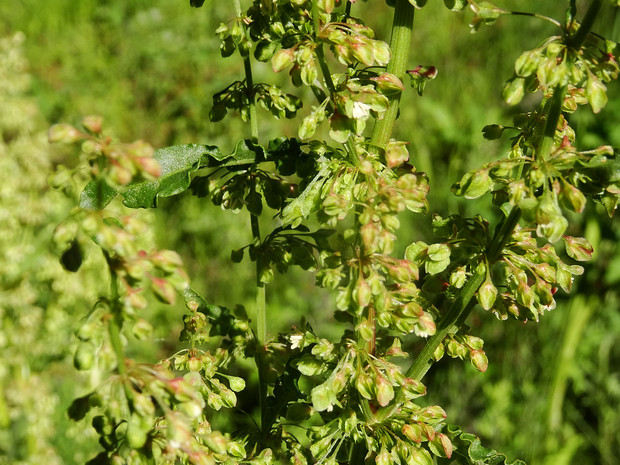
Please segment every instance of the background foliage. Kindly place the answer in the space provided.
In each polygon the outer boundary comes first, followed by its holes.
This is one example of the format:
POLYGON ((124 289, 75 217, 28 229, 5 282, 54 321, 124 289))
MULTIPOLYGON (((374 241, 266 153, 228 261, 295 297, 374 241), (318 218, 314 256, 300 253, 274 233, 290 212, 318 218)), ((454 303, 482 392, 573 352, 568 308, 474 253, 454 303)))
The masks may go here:
MULTIPOLYGON (((63 463, 79 463, 91 455, 88 438, 64 414, 72 398, 87 391, 97 380, 80 378, 72 368, 73 333, 93 298, 94 283, 81 283, 61 269, 49 239, 66 206, 64 198, 47 188, 47 174, 56 163, 68 161, 64 152, 50 150, 43 135, 51 122, 80 120, 83 114, 101 113, 114 134, 123 140, 146 139, 155 146, 194 142, 225 146, 242 137, 242 128, 230 118, 224 123, 208 123, 211 95, 241 73, 241 64, 230 60, 229 67, 213 66, 219 56, 219 43, 211 34, 228 11, 217 2, 207 2, 199 14, 182 1, 57 0, 52 2, 5 0, 0 5, 0 146, 0 286, 0 463, 63 463)), ((620 452, 620 373, 620 311, 620 258, 618 221, 606 220, 589 205, 581 227, 599 255, 577 284, 574 294, 537 325, 514 323, 485 327, 474 314, 469 324, 484 338, 490 369, 482 375, 464 364, 439 362, 425 380, 433 396, 427 402, 442 404, 452 421, 479 433, 487 445, 533 464, 591 463, 614 464, 620 452)), ((501 89, 520 50, 533 48, 546 25, 513 17, 470 37, 467 15, 450 13, 439 4, 426 7, 416 18, 414 43, 425 45, 412 51, 414 63, 437 65, 440 73, 421 99, 407 92, 396 136, 409 141, 406 128, 417 127, 411 150, 420 169, 429 173, 435 209, 472 215, 487 207, 472 202, 457 204, 448 187, 466 171, 489 161, 498 147, 483 140, 480 130, 484 125, 508 119, 515 110, 501 105, 501 89)), ((162 201, 166 221, 147 217, 161 246, 181 252, 191 276, 204 276, 204 292, 211 300, 231 305, 252 300, 252 270, 230 266, 230 250, 250 241, 245 234, 247 218, 230 217, 187 196, 162 201)), ((325 296, 317 297, 310 281, 299 273, 296 286, 270 289, 270 305, 279 328, 293 323, 303 311, 315 327, 322 329, 325 296)), ((620 147, 620 102, 617 88, 609 86, 610 102, 599 116, 596 127, 587 115, 575 120, 583 145, 594 146, 604 142, 620 147)), ((152 351, 172 341, 181 312, 160 308, 152 351)), ((563 5, 550 0, 501 2, 503 6, 541 11, 561 18, 563 5)), ((617 41, 615 16, 611 12, 594 29, 617 41)), ((368 14, 377 30, 387 30, 389 19, 378 4, 376 14, 368 14)), ((263 134, 275 136, 275 127, 260 127, 263 134)), ((430 235, 430 217, 424 224, 415 223, 430 235)), ((295 135, 296 126, 277 128, 295 135)), ((362 7, 372 9, 372 1, 362 7)))

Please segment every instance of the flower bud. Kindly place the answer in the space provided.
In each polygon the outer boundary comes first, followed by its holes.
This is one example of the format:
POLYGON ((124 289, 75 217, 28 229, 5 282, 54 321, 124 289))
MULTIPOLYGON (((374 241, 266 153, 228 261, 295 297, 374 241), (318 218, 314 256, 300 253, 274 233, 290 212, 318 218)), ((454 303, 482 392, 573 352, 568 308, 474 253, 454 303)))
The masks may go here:
POLYGON ((382 449, 375 459, 375 461, 376 465, 392 465, 394 462, 392 455, 386 450, 382 449))
POLYGON ((379 375, 376 380, 377 390, 376 394, 379 405, 383 407, 387 406, 394 397, 394 390, 392 384, 386 379, 383 376, 379 375))
POLYGON ((488 365, 488 360, 486 355, 484 351, 479 349, 475 349, 470 351, 470 359, 472 364, 478 371, 483 372, 487 371, 488 365))
POLYGON ((493 306, 497 297, 498 291, 489 276, 481 286, 478 291, 477 297, 480 304, 486 311, 490 310, 493 306))
POLYGON ((385 154, 386 162, 388 167, 393 168, 402 164, 409 160, 409 153, 406 146, 408 144, 405 142, 391 140, 387 145, 385 149, 385 154))
POLYGON ((367 307, 370 303, 372 297, 372 293, 371 288, 367 281, 363 279, 359 279, 353 292, 353 299, 357 302, 360 307, 367 307))
POLYGON ((578 261, 587 261, 592 258, 593 248, 587 239, 582 237, 562 236, 565 243, 565 248, 568 255, 572 258, 578 261))
POLYGON ((153 278, 151 281, 151 288, 157 298, 164 303, 170 304, 174 304, 176 300, 176 293, 174 288, 167 279, 159 278, 153 278))
POLYGON ((138 319, 132 328, 132 332, 135 337, 139 340, 145 340, 149 339, 152 335, 153 331, 153 327, 149 322, 144 319, 138 319))
POLYGON ((95 134, 100 134, 102 130, 102 125, 103 119, 101 116, 91 115, 86 117, 82 120, 82 124, 86 129, 95 134))
POLYGON ((273 55, 272 60, 272 68, 275 73, 279 72, 287 68, 294 63, 295 55, 293 49, 281 49, 273 55))
POLYGON ((135 161, 143 177, 148 178, 156 178, 160 177, 161 173, 161 166, 159 162, 155 158, 149 157, 137 157, 135 161))
POLYGON ((63 123, 54 125, 49 129, 48 134, 48 139, 50 143, 55 143, 59 142, 69 144, 76 142, 83 139, 88 136, 74 127, 68 124, 63 123))
POLYGON ((391 73, 383 72, 378 77, 371 78, 376 84, 379 90, 385 95, 389 95, 402 92, 404 90, 404 86, 402 82, 398 77, 391 73))
POLYGON ((423 438, 422 433, 422 429, 419 423, 414 423, 412 424, 408 424, 404 425, 402 429, 402 433, 409 439, 419 444, 423 438))
POLYGON ((182 267, 183 263, 181 257, 177 252, 170 250, 161 250, 151 255, 150 259, 154 266, 166 272, 171 273, 175 271, 178 267, 182 267))

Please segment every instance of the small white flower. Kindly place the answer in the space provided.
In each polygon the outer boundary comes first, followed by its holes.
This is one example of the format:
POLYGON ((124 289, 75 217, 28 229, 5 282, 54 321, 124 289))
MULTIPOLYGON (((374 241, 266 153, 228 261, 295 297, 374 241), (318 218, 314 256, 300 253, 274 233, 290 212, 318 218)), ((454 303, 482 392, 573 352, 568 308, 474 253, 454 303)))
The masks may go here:
POLYGON ((294 334, 289 337, 291 344, 291 349, 295 349, 300 347, 299 346, 301 342, 303 339, 303 335, 301 334, 294 334))
POLYGON ((367 104, 360 102, 353 102, 352 117, 355 119, 359 119, 366 120, 370 115, 370 109, 371 107, 367 104))

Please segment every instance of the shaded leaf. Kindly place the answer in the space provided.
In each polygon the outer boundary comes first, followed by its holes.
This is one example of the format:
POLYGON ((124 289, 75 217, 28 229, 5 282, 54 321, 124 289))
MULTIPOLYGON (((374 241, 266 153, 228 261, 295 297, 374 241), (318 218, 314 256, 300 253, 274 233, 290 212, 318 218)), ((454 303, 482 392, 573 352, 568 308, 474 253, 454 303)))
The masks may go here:
POLYGON ((116 189, 108 185, 105 181, 101 180, 98 182, 92 179, 85 187, 80 196, 79 206, 82 208, 92 210, 99 210, 105 208, 114 198, 119 193, 116 189))
POLYGON ((63 267, 68 271, 73 272, 77 272, 81 266, 83 259, 83 255, 81 247, 77 240, 73 240, 69 248, 63 252, 60 261, 63 267))

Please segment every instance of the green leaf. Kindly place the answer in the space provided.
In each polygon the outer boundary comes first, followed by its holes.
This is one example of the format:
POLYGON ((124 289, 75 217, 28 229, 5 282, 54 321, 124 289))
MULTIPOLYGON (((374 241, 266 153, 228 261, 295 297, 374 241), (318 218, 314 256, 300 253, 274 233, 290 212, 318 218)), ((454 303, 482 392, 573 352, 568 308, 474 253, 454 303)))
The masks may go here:
POLYGON ((262 40, 257 43, 254 53, 254 56, 257 60, 262 62, 266 62, 270 60, 274 54, 278 46, 279 45, 277 41, 266 40, 262 40))
POLYGON ((314 376, 323 373, 327 368, 325 364, 317 359, 310 355, 305 355, 299 359, 295 361, 294 365, 303 375, 310 376, 314 376))
POLYGON ((428 256, 431 260, 436 262, 443 261, 449 258, 451 253, 450 248, 447 244, 434 243, 436 244, 431 244, 428 248, 427 252, 428 256))
POLYGON ((525 79, 517 77, 515 77, 508 81, 503 90, 502 95, 505 101, 509 105, 515 105, 519 103, 522 99, 524 95, 525 87, 525 79))
POLYGON ((245 197, 246 207, 251 214, 257 217, 261 215, 263 209, 262 196, 259 192, 252 191, 245 197))
POLYGON ((234 263, 238 263, 242 261, 244 254, 244 248, 239 248, 241 249, 235 249, 231 251, 231 259, 234 263))
POLYGON ((329 170, 328 167, 323 167, 316 175, 299 196, 291 201, 282 211, 282 227, 290 225, 295 228, 313 212, 317 209, 320 204, 320 199, 321 187, 328 177, 329 170))
POLYGON ((458 451, 459 456, 463 455, 469 459, 468 463, 475 463, 478 465, 526 465, 524 461, 518 460, 508 463, 506 455, 484 447, 481 443, 479 438, 472 434, 463 432, 460 427, 453 425, 447 425, 446 432, 452 443, 454 451, 458 451))
POLYGON ((190 144, 167 147, 156 151, 153 157, 161 164, 161 176, 154 181, 143 182, 129 185, 121 191, 124 198, 124 204, 131 208, 148 208, 155 207, 159 198, 172 196, 187 190, 190 184, 190 175, 198 169, 206 167, 234 167, 242 165, 246 165, 264 160, 264 149, 249 140, 242 140, 237 143, 234 151, 229 155, 224 155, 218 147, 214 146, 190 144))
POLYGON ((406 248, 405 253, 405 258, 410 261, 415 263, 419 263, 424 258, 426 254, 428 249, 428 245, 422 241, 418 241, 411 244, 406 248))
POLYGON ((315 410, 320 412, 325 410, 330 411, 333 409, 333 405, 338 402, 330 382, 328 381, 319 385, 312 389, 311 395, 313 406, 315 410))
POLYGON ((90 399, 93 393, 88 394, 88 395, 75 399, 71 404, 67 412, 70 419, 74 421, 79 421, 83 419, 86 415, 92 406, 90 402, 90 399))
POLYGON ((497 124, 493 124, 491 125, 487 125, 483 128, 482 133, 483 131, 483 137, 488 140, 492 140, 499 139, 502 135, 505 128, 504 126, 497 124))
POLYGON ((444 0, 444 3, 446 7, 453 11, 459 11, 463 10, 467 5, 469 3, 465 0, 444 0))
POLYGON ((79 205, 82 208, 92 210, 100 210, 106 207, 114 198, 119 193, 116 189, 108 185, 105 181, 101 180, 99 181, 91 180, 85 187, 81 194, 79 205))
MULTIPOLYGON (((155 152, 154 157, 161 165, 161 174, 158 180, 129 185, 122 193, 125 205, 131 208, 147 208, 156 207, 158 197, 168 197, 179 193, 187 189, 190 183, 190 174, 198 169, 200 160, 209 152, 209 147, 192 144, 191 145, 175 146, 160 149, 155 152)), ((212 151, 216 154, 220 151, 214 147, 212 151)))
POLYGON ((475 172, 469 172, 465 174, 459 182, 453 185, 452 190, 457 195, 469 199, 474 199, 483 195, 491 189, 493 182, 489 175, 488 170, 484 169, 481 169, 475 172))

